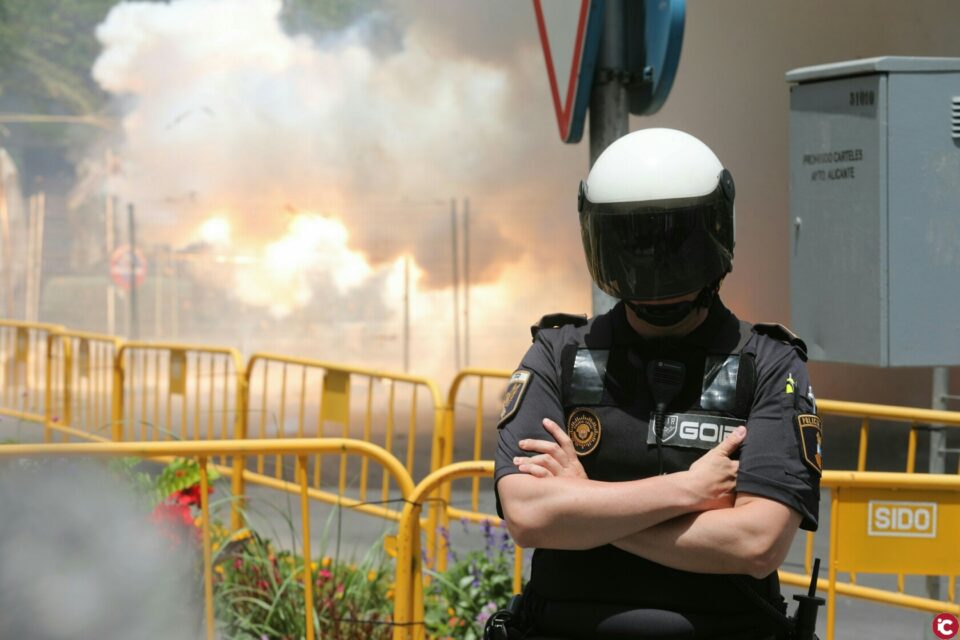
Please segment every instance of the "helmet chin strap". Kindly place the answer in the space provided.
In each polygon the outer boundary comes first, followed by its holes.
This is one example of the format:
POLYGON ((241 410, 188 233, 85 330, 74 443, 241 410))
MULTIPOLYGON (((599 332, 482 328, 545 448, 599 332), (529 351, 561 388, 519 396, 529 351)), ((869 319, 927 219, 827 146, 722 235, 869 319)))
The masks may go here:
POLYGON ((721 279, 713 284, 703 288, 695 299, 668 304, 650 304, 629 300, 623 302, 637 315, 639 319, 651 325, 662 328, 670 327, 678 324, 699 308, 710 308, 720 288, 721 279))

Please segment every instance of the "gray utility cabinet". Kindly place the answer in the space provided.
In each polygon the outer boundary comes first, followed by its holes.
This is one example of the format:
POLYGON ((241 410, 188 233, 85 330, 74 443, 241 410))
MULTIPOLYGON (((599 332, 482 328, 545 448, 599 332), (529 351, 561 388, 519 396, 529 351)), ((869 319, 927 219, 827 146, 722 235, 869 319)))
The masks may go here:
POLYGON ((785 74, 790 86, 790 248, 792 327, 807 343, 812 360, 882 366, 936 366, 960 364, 960 59, 883 57, 797 69, 785 74))

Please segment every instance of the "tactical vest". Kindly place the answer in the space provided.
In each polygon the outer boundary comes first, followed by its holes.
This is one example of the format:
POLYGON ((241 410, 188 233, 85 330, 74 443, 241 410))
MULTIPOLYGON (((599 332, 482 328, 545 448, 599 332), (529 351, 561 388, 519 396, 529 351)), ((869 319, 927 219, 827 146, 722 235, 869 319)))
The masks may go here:
MULTIPOLYGON (((756 341, 751 341, 753 334, 761 334, 794 346, 805 360, 805 344, 782 325, 765 323, 751 324, 740 320, 737 335, 733 335, 732 327, 725 327, 726 334, 718 339, 718 350, 706 349, 700 400, 687 404, 682 411, 667 411, 663 417, 660 439, 661 445, 707 450, 719 443, 729 432, 749 419, 757 384, 756 341)), ((609 396, 607 369, 613 343, 613 328, 605 327, 599 332, 593 331, 592 346, 585 346, 582 335, 579 344, 566 346, 561 357, 562 403, 566 412, 572 407, 584 407, 616 404, 609 396)), ((581 327, 587 323, 586 317, 566 314, 549 314, 530 329, 533 337, 543 328, 557 328, 567 325, 581 327)), ((647 434, 647 444, 657 444, 657 437, 652 427, 647 434)), ((638 376, 643 377, 643 363, 637 361, 638 376)), ((638 380, 634 384, 646 385, 646 380, 638 380)))

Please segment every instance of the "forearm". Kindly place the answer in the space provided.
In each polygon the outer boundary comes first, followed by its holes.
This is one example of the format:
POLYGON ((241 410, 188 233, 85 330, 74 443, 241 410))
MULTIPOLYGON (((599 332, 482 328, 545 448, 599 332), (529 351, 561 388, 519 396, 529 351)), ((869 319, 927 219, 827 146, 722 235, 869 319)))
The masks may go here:
POLYGON ((580 478, 558 477, 538 478, 525 474, 513 474, 500 479, 498 488, 508 529, 520 546, 560 549, 588 549, 612 542, 703 507, 703 500, 689 483, 689 471, 626 482, 604 482, 580 478))
POLYGON ((768 500, 760 499, 737 503, 734 507, 684 515, 650 528, 629 535, 613 543, 618 547, 634 554, 676 569, 700 573, 727 574, 744 574, 759 578, 766 576, 782 564, 801 520, 799 514, 780 504, 768 500))

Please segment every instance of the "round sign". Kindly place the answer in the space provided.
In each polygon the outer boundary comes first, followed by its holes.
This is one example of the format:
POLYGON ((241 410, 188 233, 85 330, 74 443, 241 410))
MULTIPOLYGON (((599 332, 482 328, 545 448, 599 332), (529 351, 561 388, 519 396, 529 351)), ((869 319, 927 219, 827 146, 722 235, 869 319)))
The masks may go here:
POLYGON ((147 260, 141 249, 135 248, 132 252, 130 246, 125 244, 117 247, 111 255, 109 268, 111 278, 116 285, 126 290, 130 289, 132 280, 134 286, 139 287, 143 282, 147 273, 147 260))
POLYGON ((960 622, 957 617, 949 613, 941 613, 934 618, 932 625, 933 634, 938 638, 944 640, 950 640, 957 637, 960 632, 960 622))

